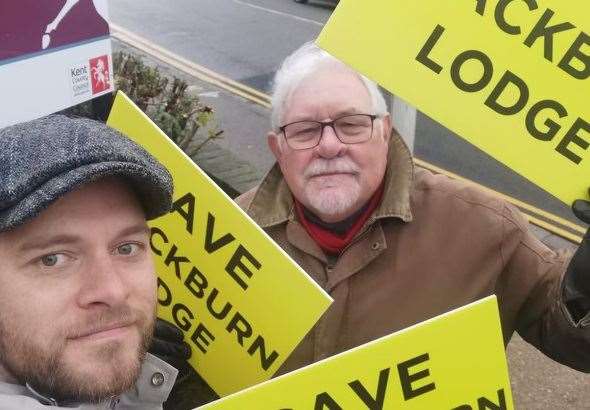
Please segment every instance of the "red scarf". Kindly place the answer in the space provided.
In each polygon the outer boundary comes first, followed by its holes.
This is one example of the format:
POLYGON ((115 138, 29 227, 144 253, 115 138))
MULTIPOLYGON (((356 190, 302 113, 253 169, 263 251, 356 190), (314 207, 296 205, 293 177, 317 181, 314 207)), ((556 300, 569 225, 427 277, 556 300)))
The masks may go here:
POLYGON ((345 233, 339 235, 316 224, 308 219, 305 215, 304 208, 302 204, 294 198, 295 208, 298 218, 308 233, 317 244, 325 251, 332 254, 338 254, 348 245, 363 226, 373 212, 381 202, 383 191, 383 185, 382 183, 370 199, 366 208, 357 218, 356 220, 345 233))

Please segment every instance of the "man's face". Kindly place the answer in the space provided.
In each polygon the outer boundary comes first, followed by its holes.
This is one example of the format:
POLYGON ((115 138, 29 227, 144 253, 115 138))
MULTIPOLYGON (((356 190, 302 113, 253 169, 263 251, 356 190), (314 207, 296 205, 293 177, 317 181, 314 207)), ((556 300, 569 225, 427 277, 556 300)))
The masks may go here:
MULTIPOLYGON (((288 146, 282 133, 269 133, 269 145, 279 164, 292 193, 304 206, 326 222, 337 222, 351 215, 365 204, 380 185, 386 168, 388 143, 390 130, 390 118, 375 119, 372 138, 366 142, 355 144, 342 144, 331 127, 324 128, 323 136, 318 146, 303 150, 294 150, 288 146)), ((305 120, 328 121, 349 114, 374 114, 369 93, 361 80, 350 70, 340 65, 328 65, 301 82, 291 95, 286 104, 281 124, 305 120)))
POLYGON ((100 401, 129 389, 135 382, 153 330, 156 292, 156 279, 148 241, 148 230, 143 212, 135 197, 124 184, 114 179, 105 179, 85 186, 64 196, 33 220, 8 232, 0 233, 0 370, 22 383, 27 382, 42 393, 55 398, 83 401, 100 401))

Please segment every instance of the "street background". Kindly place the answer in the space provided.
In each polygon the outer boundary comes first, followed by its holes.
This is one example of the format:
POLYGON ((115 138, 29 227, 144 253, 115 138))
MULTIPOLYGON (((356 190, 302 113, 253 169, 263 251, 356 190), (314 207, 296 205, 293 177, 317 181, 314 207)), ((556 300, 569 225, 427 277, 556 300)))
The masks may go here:
MULTIPOLYGON (((110 0, 110 12, 116 37, 117 28, 136 34, 145 40, 188 60, 238 82, 266 93, 270 91, 272 77, 281 61, 304 42, 314 40, 334 9, 329 3, 314 2, 304 5, 288 0, 177 0, 173 2, 118 0, 110 0)), ((577 223, 567 206, 527 181, 424 115, 418 113, 416 128, 415 154, 418 158, 577 223)), ((244 164, 251 175, 242 179, 239 189, 243 190, 255 184, 274 161, 266 146, 266 134, 269 129, 269 110, 263 106, 178 70, 159 60, 157 56, 143 53, 147 60, 167 73, 188 80, 193 92, 214 109, 224 135, 206 155, 216 156, 222 151, 244 164)), ((515 335, 508 349, 509 363, 516 406, 521 409, 590 409, 590 377, 552 362, 515 335)), ((553 246, 574 246, 533 226, 537 235, 553 246)), ((115 41, 114 48, 142 53, 123 42, 115 41)))

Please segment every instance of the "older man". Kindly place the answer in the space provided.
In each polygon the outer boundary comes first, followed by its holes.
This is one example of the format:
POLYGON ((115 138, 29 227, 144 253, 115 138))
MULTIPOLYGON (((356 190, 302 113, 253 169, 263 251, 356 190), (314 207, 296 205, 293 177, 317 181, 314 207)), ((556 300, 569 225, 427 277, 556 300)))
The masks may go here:
POLYGON ((75 120, 60 116, 53 116, 0 130, 0 409, 45 409, 47 405, 62 408, 161 409, 178 372, 173 367, 146 352, 154 326, 156 301, 156 277, 149 249, 149 231, 145 221, 167 212, 171 203, 172 185, 168 172, 140 147, 105 125, 88 120, 75 120))
MULTIPOLYGON (((272 112, 272 130, 268 135, 268 145, 278 161, 258 187, 239 198, 238 202, 260 226, 308 272, 336 301, 280 370, 286 372, 351 348, 491 294, 498 296, 505 343, 509 341, 515 330, 553 359, 582 371, 590 371, 590 318, 588 306, 590 258, 586 241, 570 265, 566 254, 548 249, 529 232, 526 221, 512 206, 467 184, 415 167, 409 151, 392 127, 383 98, 374 84, 311 44, 307 44, 287 58, 276 75, 272 112)), ((589 219, 587 203, 579 202, 577 209, 589 219)))

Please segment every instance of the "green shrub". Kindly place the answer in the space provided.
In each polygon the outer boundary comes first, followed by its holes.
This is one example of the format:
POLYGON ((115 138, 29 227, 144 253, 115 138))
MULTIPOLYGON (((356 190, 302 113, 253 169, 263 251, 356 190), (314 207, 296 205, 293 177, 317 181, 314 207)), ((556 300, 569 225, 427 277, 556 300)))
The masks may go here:
MULTIPOLYGON (((197 96, 191 95, 187 90, 189 86, 186 82, 175 77, 171 79, 161 74, 157 68, 146 65, 141 58, 133 54, 122 52, 118 52, 113 55, 115 89, 122 91, 160 127, 189 157, 193 157, 202 146, 212 139, 221 138, 222 132, 214 118, 214 113, 212 108, 202 103, 197 96)), ((105 115, 98 112, 107 110, 111 103, 109 95, 107 102, 99 99, 84 103, 66 110, 67 114, 87 117, 104 120, 105 115)))

